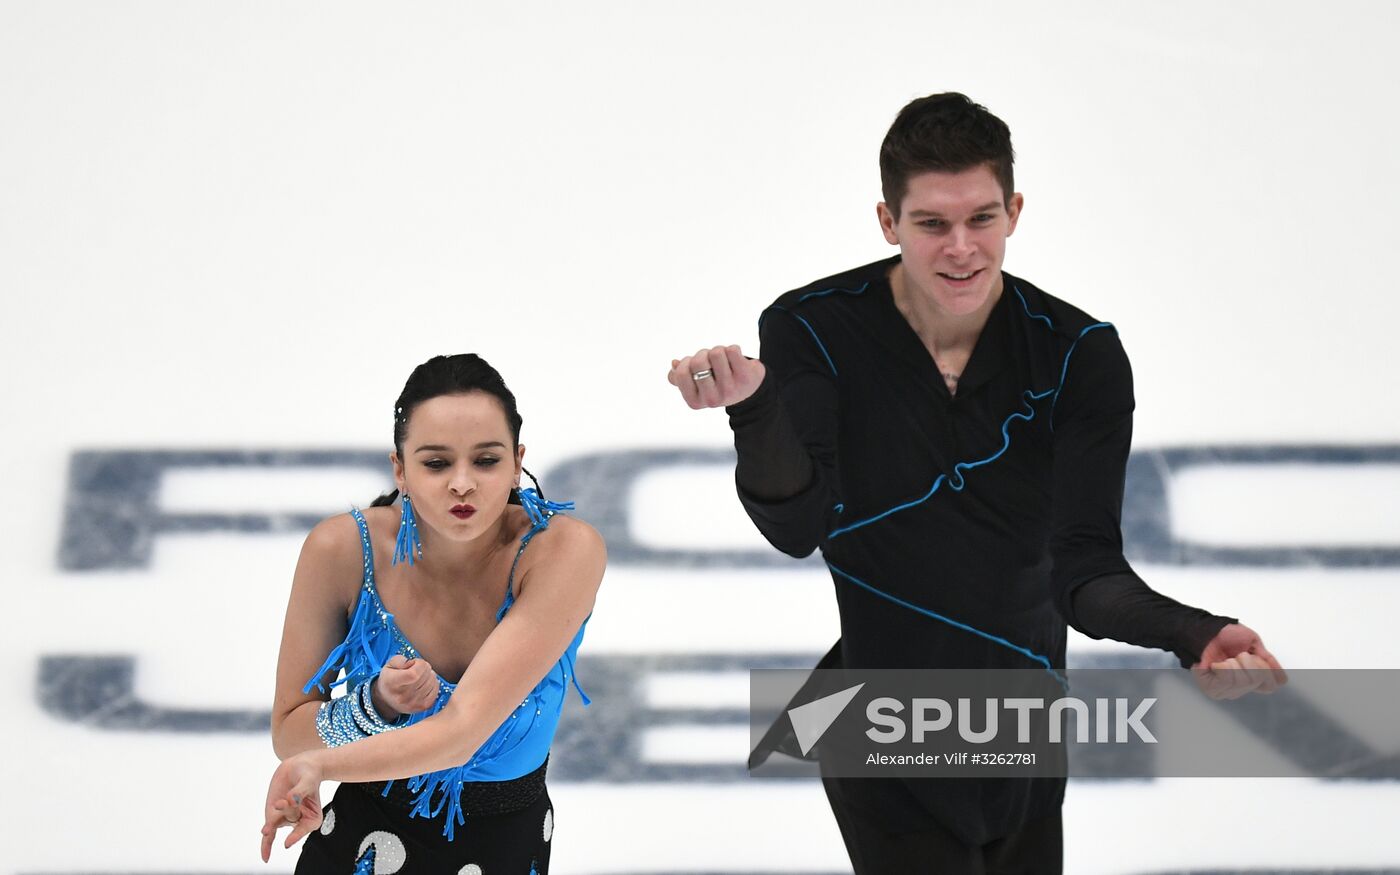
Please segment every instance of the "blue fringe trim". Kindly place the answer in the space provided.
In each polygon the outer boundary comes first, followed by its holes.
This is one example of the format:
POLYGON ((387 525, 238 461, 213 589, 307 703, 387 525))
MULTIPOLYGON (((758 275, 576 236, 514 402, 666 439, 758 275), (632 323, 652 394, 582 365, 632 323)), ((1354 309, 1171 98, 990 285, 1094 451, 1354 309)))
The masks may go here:
MULTIPOLYGON (((539 707, 531 697, 515 717, 508 719, 509 728, 499 737, 493 735, 484 746, 466 764, 407 779, 407 788, 416 795, 409 816, 435 818, 445 813, 443 835, 450 841, 454 840, 456 827, 466 825, 460 797, 463 784, 471 780, 480 756, 489 760, 519 732, 530 733, 539 707)), ((573 655, 567 650, 560 658, 565 666, 567 681, 571 682, 586 707, 592 702, 578 681, 573 655)), ((446 690, 431 710, 412 715, 406 725, 412 725, 436 714, 450 697, 452 690, 446 690)), ((390 785, 386 785, 383 794, 388 795, 390 785)), ((562 697, 558 708, 563 709, 562 697)))
MULTIPOLYGON (((454 841, 456 828, 466 823, 461 803, 462 785, 472 779, 471 775, 475 771, 477 757, 483 753, 479 750, 468 763, 435 772, 407 778, 407 788, 416 795, 410 813, 411 817, 437 818, 440 814, 444 816, 443 835, 450 841, 454 841)), ((517 715, 506 722, 511 725, 505 734, 498 738, 494 736, 487 742, 494 747, 505 744, 519 731, 528 732, 536 712, 527 706, 518 713, 528 715, 527 720, 520 720, 517 715)), ((431 711, 416 715, 410 724, 426 719, 439 709, 435 708, 431 711)))
POLYGON ((557 502, 545 499, 532 487, 518 489, 517 493, 521 504, 532 524, 532 529, 525 537, 526 541, 536 532, 546 527, 549 519, 554 513, 575 510, 575 503, 571 501, 563 502, 557 502))
POLYGON ((376 676, 382 667, 382 661, 377 658, 373 646, 375 638, 380 635, 393 635, 388 626, 393 623, 393 614, 385 611, 385 620, 378 624, 370 622, 379 599, 372 589, 372 549, 370 545, 367 524, 357 508, 351 514, 360 530, 365 577, 355 611, 351 618, 346 638, 331 651, 322 666, 303 687, 303 693, 309 693, 313 687, 324 693, 346 683, 352 677, 367 678, 376 676), (328 673, 343 671, 343 675, 326 687, 320 680, 328 673))
POLYGON ((371 628, 370 619, 374 599, 367 593, 362 593, 350 622, 350 629, 346 638, 331 651, 322 666, 303 688, 303 693, 309 693, 313 687, 325 693, 347 683, 351 676, 367 677, 377 675, 380 667, 374 653, 372 645, 375 634, 391 634, 385 626, 371 628), (331 672, 344 673, 327 687, 321 680, 326 674, 331 672))

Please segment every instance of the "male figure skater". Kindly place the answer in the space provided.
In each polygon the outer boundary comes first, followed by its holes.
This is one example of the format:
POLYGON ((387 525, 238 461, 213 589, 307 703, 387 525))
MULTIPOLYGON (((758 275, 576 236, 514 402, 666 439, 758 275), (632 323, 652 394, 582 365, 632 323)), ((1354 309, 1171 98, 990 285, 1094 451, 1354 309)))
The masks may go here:
MULTIPOLYGON (((736 346, 715 347, 674 362, 669 377, 691 408, 726 406, 736 442, 738 495, 755 524, 775 547, 798 558, 819 547, 836 584, 843 637, 821 665, 854 668, 1064 668, 1067 622, 1086 634, 1174 652, 1212 697, 1271 691, 1287 677, 1255 633, 1234 620, 1181 604, 1150 590, 1123 558, 1120 519, 1134 399, 1129 362, 1113 328, 1000 268, 1024 203, 1013 184, 1010 132, 1001 120, 959 93, 915 99, 898 114, 881 147, 880 229, 900 255, 835 275, 783 295, 762 314, 760 359, 747 359, 736 346)), ((827 779, 824 784, 856 873, 1060 873, 1063 779, 827 779)))

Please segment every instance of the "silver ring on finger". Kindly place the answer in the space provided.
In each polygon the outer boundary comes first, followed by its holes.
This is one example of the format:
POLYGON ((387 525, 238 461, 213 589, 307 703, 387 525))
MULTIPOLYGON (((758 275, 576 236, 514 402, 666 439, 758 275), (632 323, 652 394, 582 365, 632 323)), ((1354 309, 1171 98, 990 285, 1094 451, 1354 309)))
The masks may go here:
POLYGON ((713 370, 708 368, 692 373, 692 379, 697 383, 706 379, 713 379, 713 370))

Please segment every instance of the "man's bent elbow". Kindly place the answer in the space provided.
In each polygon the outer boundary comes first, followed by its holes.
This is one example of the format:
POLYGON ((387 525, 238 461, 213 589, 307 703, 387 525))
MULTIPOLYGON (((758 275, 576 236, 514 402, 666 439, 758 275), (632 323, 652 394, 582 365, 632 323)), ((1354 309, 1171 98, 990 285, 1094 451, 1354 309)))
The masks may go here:
POLYGON ((785 537, 764 532, 765 539, 775 548, 786 555, 795 559, 804 559, 811 555, 819 545, 817 539, 785 537))

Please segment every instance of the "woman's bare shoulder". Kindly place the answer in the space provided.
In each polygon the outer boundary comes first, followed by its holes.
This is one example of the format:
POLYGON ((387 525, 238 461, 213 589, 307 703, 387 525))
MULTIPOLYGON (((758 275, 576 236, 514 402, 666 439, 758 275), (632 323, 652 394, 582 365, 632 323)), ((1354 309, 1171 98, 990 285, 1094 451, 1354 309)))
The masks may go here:
MULTIPOLYGON (((396 537, 396 533, 401 522, 401 510, 393 505, 363 507, 360 512, 371 532, 372 540, 379 536, 390 537, 396 537)), ((350 514, 342 514, 346 519, 351 521, 352 530, 358 528, 350 514)), ((358 532, 355 537, 358 543, 358 532)))
POLYGON ((555 537, 548 540, 555 542, 556 548, 572 551, 605 552, 605 544, 601 535, 592 525, 572 515, 557 514, 550 520, 546 532, 555 532, 555 537))
POLYGON ((308 534, 303 545, 298 569, 299 573, 305 570, 307 578, 323 581, 331 585, 349 578, 359 580, 362 567, 362 549, 358 525, 350 513, 341 513, 326 518, 316 524, 308 534))
POLYGON ((574 568, 605 565, 606 559, 606 545, 600 533, 592 526, 579 518, 558 513, 549 521, 548 528, 534 536, 540 550, 532 564, 536 567, 556 567, 561 565, 574 568))

